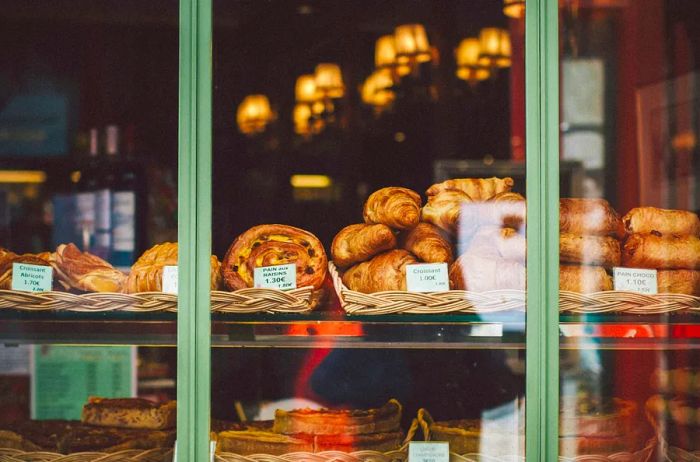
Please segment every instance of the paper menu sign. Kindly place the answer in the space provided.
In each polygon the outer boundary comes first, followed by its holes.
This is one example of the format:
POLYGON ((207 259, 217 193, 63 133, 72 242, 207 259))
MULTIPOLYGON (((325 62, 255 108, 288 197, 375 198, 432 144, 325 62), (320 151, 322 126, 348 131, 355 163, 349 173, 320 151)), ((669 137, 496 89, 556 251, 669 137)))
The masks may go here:
POLYGON ((408 462, 449 462, 449 442, 415 442, 409 441, 408 462))
POLYGON ((283 290, 297 289, 296 278, 296 264, 292 263, 293 264, 278 265, 254 268, 254 288, 269 288, 283 290))
POLYGON ((657 274, 657 270, 651 269, 625 268, 619 267, 613 267, 614 286, 614 290, 619 291, 627 291, 645 294, 657 294, 658 290, 657 274))
POLYGON ((178 266, 163 266, 162 283, 162 292, 177 295, 178 291, 178 266))
POLYGON ((52 268, 48 266, 35 265, 20 263, 13 263, 13 269, 11 285, 12 290, 31 292, 44 292, 52 290, 52 268))
POLYGON ((427 263, 423 264, 416 264, 406 265, 406 279, 407 291, 412 292, 440 292, 449 290, 448 265, 445 263, 427 263))

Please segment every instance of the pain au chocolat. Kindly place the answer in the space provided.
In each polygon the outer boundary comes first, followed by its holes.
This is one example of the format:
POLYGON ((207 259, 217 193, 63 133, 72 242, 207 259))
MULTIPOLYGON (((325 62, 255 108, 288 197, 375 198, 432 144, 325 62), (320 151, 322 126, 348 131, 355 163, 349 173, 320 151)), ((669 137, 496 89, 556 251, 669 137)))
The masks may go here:
POLYGON ((620 243, 617 239, 608 236, 579 235, 567 233, 560 233, 560 262, 565 263, 583 264, 587 265, 602 266, 606 268, 610 268, 620 265, 621 257, 620 243))
POLYGON ((127 277, 124 273, 116 269, 112 265, 100 258, 87 252, 80 251, 73 243, 59 245, 51 263, 55 271, 58 282, 66 289, 75 289, 88 292, 121 292, 125 286, 127 277))
POLYGON ((245 288, 254 287, 254 268, 259 267, 288 264, 296 264, 296 281, 297 287, 305 287, 310 286, 316 289, 320 289, 326 277, 328 261, 323 246, 316 236, 305 230, 290 226, 275 224, 254 226, 237 237, 228 250, 222 264, 222 273, 226 287, 230 290, 237 290, 245 288))
POLYGON ((602 199, 582 198, 562 198, 560 201, 560 232, 582 235, 611 236, 621 238, 624 236, 624 227, 621 219, 617 213, 606 200, 602 199))
POLYGON ((663 209, 654 207, 637 207, 629 211, 622 219, 626 231, 631 234, 639 234, 656 233, 664 235, 691 235, 700 237, 700 220, 697 214, 689 211, 663 209))

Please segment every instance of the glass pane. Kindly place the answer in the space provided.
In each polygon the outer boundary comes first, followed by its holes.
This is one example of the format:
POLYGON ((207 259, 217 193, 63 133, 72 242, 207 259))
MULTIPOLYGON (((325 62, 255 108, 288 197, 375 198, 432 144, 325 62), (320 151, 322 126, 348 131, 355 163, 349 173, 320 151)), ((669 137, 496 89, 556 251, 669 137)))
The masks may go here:
POLYGON ((524 457, 525 313, 524 22, 521 3, 497 0, 383 1, 379 2, 243 1, 215 1, 213 203, 212 426, 221 458, 259 453, 274 454, 368 450, 363 457, 378 458, 377 453, 408 450, 405 441, 447 442, 453 455, 480 454, 484 457, 524 457), (221 261, 221 284, 217 281, 216 260, 221 261))
POLYGON ((700 453, 697 413, 698 332, 695 312, 700 305, 698 191, 698 58, 700 54, 700 3, 672 0, 561 2, 560 13, 561 152, 562 164, 578 171, 569 189, 562 192, 560 227, 561 389, 560 454, 567 457, 595 454, 614 460, 626 460, 619 452, 634 454, 633 460, 696 460, 700 453))
POLYGON ((164 265, 177 265, 178 1, 170 0, 148 1, 16 1, 3 2, 0 22, 0 178, 0 453, 11 460, 55 460, 66 454, 90 452, 90 460, 123 449, 134 449, 126 458, 160 460, 172 453, 175 436, 176 356, 176 295, 161 295, 164 265))

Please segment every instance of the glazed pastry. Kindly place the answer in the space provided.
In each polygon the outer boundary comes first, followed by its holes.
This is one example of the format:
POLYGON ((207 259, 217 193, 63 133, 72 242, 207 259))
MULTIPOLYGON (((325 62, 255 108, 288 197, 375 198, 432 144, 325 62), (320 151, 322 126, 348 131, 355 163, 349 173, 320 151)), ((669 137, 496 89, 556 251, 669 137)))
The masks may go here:
POLYGON ((396 247, 397 243, 396 237, 390 228, 383 224, 354 224, 343 228, 335 237, 331 246, 331 253, 333 261, 338 268, 344 268, 359 262, 364 261, 377 254, 396 247))
POLYGON ((524 264, 526 257, 526 240, 524 235, 511 228, 501 228, 494 226, 486 226, 480 228, 470 243, 468 250, 469 253, 486 257, 516 261, 524 264))
MULTIPOLYGON (((126 293, 153 292, 162 292, 163 267, 168 266, 178 266, 178 243, 165 242, 167 243, 158 244, 145 251, 133 265, 127 279, 126 288, 126 293)), ((211 268, 211 282, 210 286, 211 290, 217 290, 221 284, 220 264, 216 256, 211 256, 210 262, 211 268)))
POLYGON ((662 236, 653 234, 634 234, 628 237, 623 247, 622 254, 622 262, 623 266, 635 268, 668 269, 700 269, 700 238, 693 236, 662 236))
POLYGON ((102 259, 87 252, 81 252, 73 243, 68 244, 62 244, 58 246, 52 266, 56 272, 56 277, 61 285, 66 289, 76 289, 88 292, 122 292, 127 279, 126 275, 102 259))
POLYGON ((582 235, 613 236, 621 239, 624 235, 624 229, 622 221, 617 213, 606 200, 602 199, 568 198, 560 199, 560 232, 582 235))
POLYGON ((0 289, 7 290, 11 290, 12 286, 12 281, 13 263, 22 263, 41 266, 50 266, 49 262, 45 259, 32 254, 17 255, 15 254, 7 253, 4 258, 0 258, 0 289))
POLYGON ((471 202, 471 198, 465 193, 461 191, 451 191, 443 191, 435 195, 429 197, 428 201, 421 211, 421 220, 432 224, 451 234, 456 233, 459 224, 462 204, 471 202))
POLYGON ((396 187, 385 187, 371 194, 365 203, 363 215, 365 223, 380 223, 396 229, 410 229, 414 227, 418 224, 420 217, 421 199, 418 193, 406 188, 396 187))
POLYGON ((579 235, 567 233, 561 233, 559 238, 560 242, 560 262, 565 263, 571 263, 598 266, 609 268, 620 265, 621 253, 619 241, 613 237, 605 236, 579 235))
POLYGON ((560 264, 559 290, 581 293, 589 293, 613 290, 613 281, 603 267, 597 266, 584 266, 560 264))
POLYGON ((629 211, 622 219, 626 230, 629 234, 636 233, 651 233, 655 232, 664 235, 692 235, 700 237, 700 220, 696 214, 688 211, 663 209, 652 207, 638 207, 629 211))
POLYGON ((415 228, 407 232, 402 238, 402 247, 415 255, 422 261, 428 263, 451 263, 453 260, 452 246, 449 240, 438 227, 428 223, 419 223, 415 228))
POLYGON ((342 275, 342 280, 345 286, 351 290, 366 293, 371 293, 383 291, 406 291, 406 265, 418 263, 417 259, 409 252, 405 250, 397 249, 380 254, 374 257, 370 261, 363 262, 351 267, 342 275))
POLYGON ((470 252, 461 255, 450 267, 449 276, 451 290, 468 290, 474 292, 483 292, 495 290, 525 290, 526 272, 525 267, 522 263, 489 256, 485 256, 470 252))
POLYGON ((296 264, 296 283, 298 288, 310 286, 316 289, 320 289, 326 277, 328 262, 323 246, 316 236, 305 230, 285 225, 271 224, 269 225, 259 225, 251 228, 236 238, 228 250, 222 263, 222 272, 226 287, 230 290, 236 290, 254 287, 254 268, 277 265, 296 264))
POLYGON ((677 270, 659 270, 657 273, 657 293, 676 293, 689 295, 700 296, 700 271, 694 270, 679 269, 677 270))
POLYGON ((426 191, 426 195, 431 196, 436 195, 442 191, 451 190, 456 190, 464 192, 474 201, 484 201, 489 199, 500 193, 510 191, 514 184, 513 179, 508 177, 502 178, 491 177, 493 178, 470 178, 452 179, 439 183, 433 185, 426 191))

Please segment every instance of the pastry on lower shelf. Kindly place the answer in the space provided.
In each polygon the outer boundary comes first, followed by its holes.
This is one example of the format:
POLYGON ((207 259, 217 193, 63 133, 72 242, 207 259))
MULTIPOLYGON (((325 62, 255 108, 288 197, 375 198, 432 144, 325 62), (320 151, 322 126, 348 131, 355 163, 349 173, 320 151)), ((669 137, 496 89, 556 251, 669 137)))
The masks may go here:
POLYGON ((399 449, 402 445, 404 438, 403 432, 399 431, 393 432, 364 434, 356 434, 318 435, 314 437, 314 452, 333 451, 351 452, 360 451, 368 451, 387 452, 399 449))
POLYGON ((80 452, 115 452, 134 449, 145 450, 160 448, 169 448, 173 446, 176 434, 175 430, 158 430, 130 429, 110 427, 103 427, 83 425, 70 430, 60 438, 58 445, 58 453, 69 454, 80 452))
POLYGON ((14 449, 29 452, 41 451, 45 449, 37 445, 28 439, 19 434, 9 430, 0 430, 0 448, 5 449, 14 449))
POLYGON ((691 270, 680 269, 676 270, 661 270, 657 271, 657 293, 676 293, 696 296, 700 296, 700 271, 696 270, 691 270))
POLYGON ((342 280, 345 286, 351 290, 366 293, 370 293, 395 290, 400 291, 406 291, 406 265, 418 263, 417 259, 407 250, 397 249, 382 253, 365 262, 352 266, 343 273, 342 280))
POLYGON ((681 236, 664 236, 653 233, 648 234, 634 234, 628 237, 624 244, 622 251, 622 264, 627 267, 638 268, 663 269, 700 269, 700 238, 691 235, 681 236))
POLYGON ((520 262, 501 258, 497 256, 483 255, 469 251, 462 255, 450 266, 449 273, 450 287, 454 290, 466 290, 476 292, 484 292, 496 290, 525 290, 526 282, 526 266, 520 262))
MULTIPOLYGON (((165 242, 154 246, 144 252, 132 266, 126 284, 126 293, 152 292, 161 292, 162 288, 163 270, 165 266, 178 266, 178 243, 165 242)), ((217 290, 221 284, 220 264, 216 256, 211 256, 210 262, 211 266, 211 280, 210 289, 217 290)))
POLYGON ((158 430, 174 428, 176 421, 176 402, 172 401, 162 404, 158 404, 145 399, 133 398, 123 398, 111 399, 95 397, 91 397, 82 409, 81 421, 86 424, 107 427, 146 429, 158 430))
MULTIPOLYGON (((15 423, 10 427, 6 429, 20 436, 26 444, 27 450, 40 450, 50 452, 59 452, 59 442, 70 430, 84 425, 80 421, 58 420, 28 420, 15 423)), ((0 447, 7 447, 1 445, 5 443, 0 437, 0 447)))
POLYGON ((340 268, 344 268, 366 260, 382 252, 396 248, 397 244, 397 240, 392 230, 387 225, 381 224, 363 224, 350 225, 344 228, 334 237, 331 247, 331 253, 334 264, 340 268))
POLYGON ((569 233, 561 233, 559 238, 560 242, 560 262, 565 263, 598 266, 609 268, 620 265, 621 255, 620 245, 619 241, 615 238, 608 236, 578 235, 569 233))
POLYGON ((386 187, 372 193, 367 200, 364 206, 363 215, 365 223, 377 223, 384 224, 395 229, 410 229, 416 226, 420 219, 420 213, 422 200, 419 194, 409 189, 400 187, 386 187))
POLYGON ((451 179, 433 185, 426 191, 426 195, 432 196, 446 190, 458 190, 464 192, 474 201, 484 201, 492 198, 497 194, 510 191, 514 184, 513 179, 509 177, 501 178, 493 177, 491 178, 465 178, 451 179))
POLYGON ((261 267, 288 264, 296 264, 296 281, 297 287, 305 287, 309 286, 320 290, 326 277, 328 262, 323 246, 316 236, 306 230, 286 225, 272 224, 255 226, 237 237, 229 248, 222 263, 222 273, 226 287, 230 290, 238 290, 255 286, 254 277, 254 268, 261 267))
POLYGON ((8 290, 12 290, 12 281, 13 267, 14 263, 21 263, 40 266, 51 266, 48 259, 49 253, 46 253, 38 255, 29 254, 17 255, 10 252, 7 252, 3 258, 0 258, 0 289, 8 290))
MULTIPOLYGON (((273 421, 240 422, 224 430, 216 432, 215 437, 217 444, 216 448, 218 453, 233 453, 241 455, 261 454, 278 455, 294 452, 314 452, 314 446, 313 435, 285 435, 272 432, 273 421)), ((213 432, 217 430, 212 427, 213 432)))
POLYGON ((277 410, 275 416, 273 432, 285 434, 340 435, 355 435, 377 433, 387 433, 399 431, 402 408, 398 401, 392 399, 380 408, 369 409, 365 410, 303 409, 289 411, 277 410))
POLYGON ((611 276, 606 272, 605 268, 597 266, 585 266, 561 264, 559 272, 559 290, 581 293, 590 293, 613 290, 613 281, 611 276))
POLYGON ((447 236, 437 227, 429 223, 419 223, 416 227, 411 230, 405 232, 401 239, 402 247, 412 253, 422 261, 428 263, 451 263, 453 260, 452 246, 447 236))
POLYGON ((700 237, 700 220, 696 214, 690 211, 678 210, 664 209, 653 207, 638 207, 632 209, 622 218, 626 231, 630 234, 639 234, 658 233, 664 235, 692 235, 700 237))
POLYGON ((52 262, 52 266, 56 272, 56 277, 59 283, 66 289, 76 289, 88 292, 122 292, 127 278, 125 274, 116 269, 112 265, 100 258, 87 252, 80 251, 73 243, 58 245, 52 262))
POLYGON ((602 199, 574 198, 562 198, 560 201, 560 232, 582 235, 611 236, 621 238, 625 235, 622 221, 617 213, 606 200, 602 199))
POLYGON ((459 225, 463 205, 472 202, 472 198, 464 192, 459 190, 445 190, 429 197, 427 202, 421 211, 421 220, 425 222, 430 223, 451 234, 456 234, 459 225))

